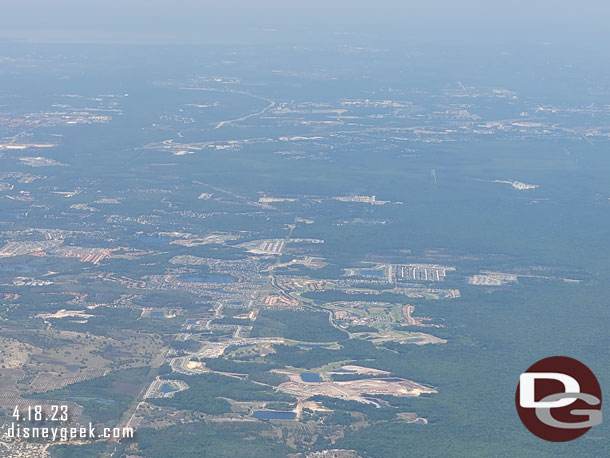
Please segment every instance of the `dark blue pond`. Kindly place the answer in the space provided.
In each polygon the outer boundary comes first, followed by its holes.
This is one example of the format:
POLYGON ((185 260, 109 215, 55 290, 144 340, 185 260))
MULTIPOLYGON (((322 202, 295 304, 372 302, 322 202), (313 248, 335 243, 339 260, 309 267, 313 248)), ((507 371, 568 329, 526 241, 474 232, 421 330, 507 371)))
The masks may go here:
POLYGON ((305 372, 300 374, 301 379, 305 382, 321 382, 321 379, 319 375, 320 374, 308 372, 305 372))
POLYGON ((198 282, 205 283, 232 283, 235 281, 233 278, 214 275, 198 275, 190 276, 181 276, 177 279, 181 282, 192 283, 198 282))
POLYGON ((363 275, 370 276, 381 277, 384 273, 384 272, 380 270, 364 269, 359 272, 363 275))
POLYGON ((176 390, 173 388, 168 384, 163 384, 160 389, 161 392, 164 393, 168 393, 173 392, 176 390))
POLYGON ((280 420, 293 420, 297 417, 295 412, 278 411, 268 411, 255 411, 252 416, 258 419, 269 420, 273 420, 275 419, 280 420))
POLYGON ((163 318, 164 316, 164 312, 160 311, 154 311, 150 312, 150 314, 151 317, 163 318))

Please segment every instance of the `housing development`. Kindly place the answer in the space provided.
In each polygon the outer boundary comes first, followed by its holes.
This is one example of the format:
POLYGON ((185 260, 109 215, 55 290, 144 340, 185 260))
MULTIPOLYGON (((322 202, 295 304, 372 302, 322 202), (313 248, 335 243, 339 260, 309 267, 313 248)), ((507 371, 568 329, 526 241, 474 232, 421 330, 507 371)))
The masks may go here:
MULTIPOLYGON (((0 62, 0 422, 0 455, 20 457, 316 457, 494 456, 495 443, 510 444, 516 456, 525 456, 531 440, 508 412, 520 370, 527 368, 533 352, 555 349, 548 341, 561 334, 561 351, 584 347, 598 353, 607 294, 607 253, 598 247, 608 241, 608 154, 610 100, 607 84, 589 81, 582 99, 561 96, 563 85, 550 78, 548 92, 533 90, 527 75, 511 67, 512 53, 493 52, 485 79, 467 56, 451 55, 459 64, 441 73, 437 52, 347 45, 338 34, 331 49, 280 46, 264 56, 255 48, 231 46, 188 52, 170 48, 29 48, 24 43, 5 50, 0 62), (27 420, 28 427, 89 427, 120 432, 120 437, 53 441, 16 437, 10 428, 30 412, 40 415, 27 420), (565 327, 575 322, 596 331, 586 336, 565 327), (54 419, 65 407, 67 419, 54 419)), ((547 76, 573 67, 551 59, 533 67, 547 76)), ((606 436, 579 445, 579 455, 590 457, 606 436)))

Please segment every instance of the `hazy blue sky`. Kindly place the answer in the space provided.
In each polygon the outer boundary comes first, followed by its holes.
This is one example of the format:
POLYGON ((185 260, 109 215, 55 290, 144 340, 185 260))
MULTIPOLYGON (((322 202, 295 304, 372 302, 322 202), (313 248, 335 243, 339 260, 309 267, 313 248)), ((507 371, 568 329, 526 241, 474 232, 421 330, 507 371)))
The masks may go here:
POLYGON ((610 2, 603 0, 568 1, 562 0, 479 0, 361 1, 333 0, 283 1, 277 0, 247 1, 225 0, 212 1, 178 0, 3 0, 0 12, 0 38, 14 38, 32 41, 173 42, 241 42, 287 38, 306 41, 314 36, 321 37, 330 33, 346 33, 377 37, 382 40, 415 39, 428 42, 469 41, 505 42, 535 40, 561 40, 593 42, 609 38, 607 23, 610 16, 610 2))

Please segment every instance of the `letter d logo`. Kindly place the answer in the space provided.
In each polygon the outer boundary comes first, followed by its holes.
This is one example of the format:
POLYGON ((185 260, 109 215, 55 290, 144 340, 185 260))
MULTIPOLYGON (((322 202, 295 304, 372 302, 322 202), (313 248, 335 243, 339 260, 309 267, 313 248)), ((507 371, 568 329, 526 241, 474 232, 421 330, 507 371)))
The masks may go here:
POLYGON ((562 383, 564 387, 564 392, 569 393, 580 393, 580 386, 577 380, 567 374, 547 372, 528 372, 521 374, 519 383, 520 389, 520 406, 526 408, 557 408, 566 406, 574 402, 577 398, 564 398, 560 400, 549 402, 535 401, 535 380, 539 379, 550 380, 556 380, 562 383))

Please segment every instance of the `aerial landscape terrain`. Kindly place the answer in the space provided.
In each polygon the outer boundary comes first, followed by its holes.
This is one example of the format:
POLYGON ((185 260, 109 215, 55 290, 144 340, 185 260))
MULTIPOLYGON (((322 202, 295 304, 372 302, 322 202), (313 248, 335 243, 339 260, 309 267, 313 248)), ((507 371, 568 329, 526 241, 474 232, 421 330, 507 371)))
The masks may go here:
POLYGON ((134 46, 3 43, 0 48, 0 422, 6 430, 16 407, 68 405, 70 425, 94 425, 132 431, 134 437, 61 442, 0 437, 0 456, 31 457, 279 457, 308 458, 496 456, 609 456, 610 429, 605 423, 581 439, 558 448, 527 433, 513 409, 518 375, 536 360, 559 353, 578 358, 594 370, 602 386, 610 386, 608 330, 610 286, 610 86, 606 62, 575 51, 568 55, 543 42, 524 49, 481 45, 477 49, 361 42, 339 36, 324 44, 247 46, 134 46))

